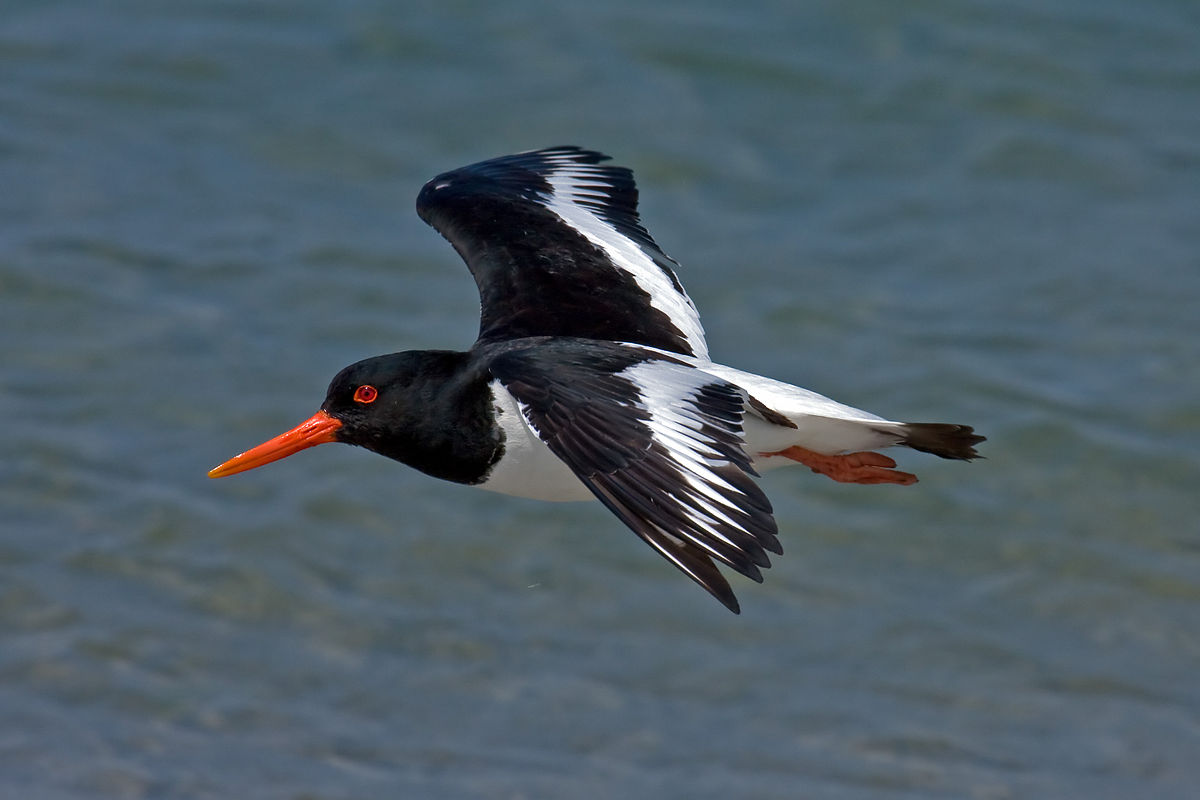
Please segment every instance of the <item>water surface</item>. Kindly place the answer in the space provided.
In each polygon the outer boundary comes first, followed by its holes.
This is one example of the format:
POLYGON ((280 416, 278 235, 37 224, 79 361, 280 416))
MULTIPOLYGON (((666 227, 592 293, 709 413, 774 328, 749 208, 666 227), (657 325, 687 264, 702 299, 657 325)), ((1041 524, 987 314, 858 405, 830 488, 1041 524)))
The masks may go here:
POLYGON ((1200 781, 1200 545, 1195 520, 1200 464, 1200 15, 1188 1, 762 3, 638 3, 124 3, 12 2, 0 19, 0 409, 6 422, 0 476, 0 795, 45 798, 614 798, 1185 798, 1200 781), (910 452, 900 464, 923 479, 915 488, 839 486, 798 469, 767 476, 786 551, 761 586, 737 581, 744 614, 732 617, 595 505, 543 505, 443 484, 354 448, 321 448, 235 479, 208 481, 207 468, 309 416, 340 366, 391 349, 469 347, 478 320, 474 285, 453 252, 411 209, 419 185, 437 172, 490 156, 562 142, 603 149, 638 172, 644 217, 701 309, 715 357, 895 418, 971 423, 988 436, 986 460, 965 466, 910 452))

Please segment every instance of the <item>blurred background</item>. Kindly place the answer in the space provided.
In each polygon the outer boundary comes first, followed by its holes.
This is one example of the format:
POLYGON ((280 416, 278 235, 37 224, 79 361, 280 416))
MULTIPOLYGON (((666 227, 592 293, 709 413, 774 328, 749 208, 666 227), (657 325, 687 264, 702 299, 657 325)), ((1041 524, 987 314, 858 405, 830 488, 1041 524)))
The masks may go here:
POLYGON ((943 0, 791 3, 663 2, 109 2, 6 1, 0 11, 0 528, 0 796, 35 798, 863 798, 1187 798, 1200 782, 1200 223, 1200 7, 1190 0, 943 0), (210 482, 206 469, 310 416, 338 368, 364 357, 400 349, 469 347, 478 325, 475 286, 453 250, 412 212, 418 188, 436 173, 488 157, 558 143, 600 148, 637 172, 645 220, 700 308, 716 360, 797 383, 892 418, 970 423, 987 436, 986 460, 964 465, 905 451, 900 465, 923 479, 915 488, 843 486, 796 468, 767 476, 786 551, 760 586, 733 576, 744 614, 733 617, 594 504, 543 505, 442 483, 356 448, 326 446, 237 478, 210 482))

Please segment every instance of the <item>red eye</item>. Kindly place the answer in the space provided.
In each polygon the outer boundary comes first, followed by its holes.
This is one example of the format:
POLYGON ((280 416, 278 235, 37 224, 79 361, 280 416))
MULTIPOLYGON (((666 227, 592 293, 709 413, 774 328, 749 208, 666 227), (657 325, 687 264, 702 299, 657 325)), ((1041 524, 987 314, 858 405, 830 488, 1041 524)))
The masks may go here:
POLYGON ((378 396, 378 392, 373 386, 367 385, 362 385, 357 388, 352 398, 358 403, 367 404, 374 402, 378 396))

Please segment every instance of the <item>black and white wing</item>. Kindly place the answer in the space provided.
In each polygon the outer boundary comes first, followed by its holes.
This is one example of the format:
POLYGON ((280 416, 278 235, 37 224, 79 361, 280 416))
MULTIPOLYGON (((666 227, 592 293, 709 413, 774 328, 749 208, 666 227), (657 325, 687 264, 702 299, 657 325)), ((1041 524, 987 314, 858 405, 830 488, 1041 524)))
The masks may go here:
POLYGON ((719 378, 636 347, 577 340, 557 340, 503 354, 492 361, 491 372, 516 399, 531 428, 598 498, 649 545, 737 614, 740 607, 729 585, 713 563, 714 559, 761 583, 761 569, 771 566, 766 551, 782 553, 770 502, 751 477, 755 474, 743 447, 742 426, 745 399, 740 389, 719 378))
POLYGON ((638 193, 631 170, 602 164, 609 157, 568 145, 495 158, 442 174, 425 184, 417 199, 417 213, 452 243, 473 274, 481 296, 480 342, 489 342, 537 336, 562 336, 632 342, 707 360, 707 347, 697 311, 673 272, 677 264, 660 249, 641 223, 637 209, 638 193))

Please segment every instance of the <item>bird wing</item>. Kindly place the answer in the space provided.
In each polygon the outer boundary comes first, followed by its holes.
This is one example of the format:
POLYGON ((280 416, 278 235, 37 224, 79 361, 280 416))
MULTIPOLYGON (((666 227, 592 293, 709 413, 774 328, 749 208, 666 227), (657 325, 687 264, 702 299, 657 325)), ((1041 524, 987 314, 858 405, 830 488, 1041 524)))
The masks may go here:
POLYGON ((697 310, 675 275, 676 263, 662 251, 642 225, 637 210, 638 191, 630 169, 602 165, 608 156, 571 146, 561 146, 492 159, 441 174, 423 186, 417 200, 417 213, 451 243, 472 271, 481 296, 480 342, 499 341, 535 336, 563 336, 633 342, 707 360, 707 347, 697 310))
POLYGON ((504 353, 492 361, 491 372, 516 399, 530 427, 558 458, 565 462, 594 495, 649 545, 737 614, 740 607, 729 585, 713 563, 714 559, 761 583, 760 569, 771 566, 766 551, 782 553, 769 500, 752 479, 755 473, 743 448, 742 427, 745 397, 738 387, 699 370, 636 347, 612 343, 559 339, 504 353))

